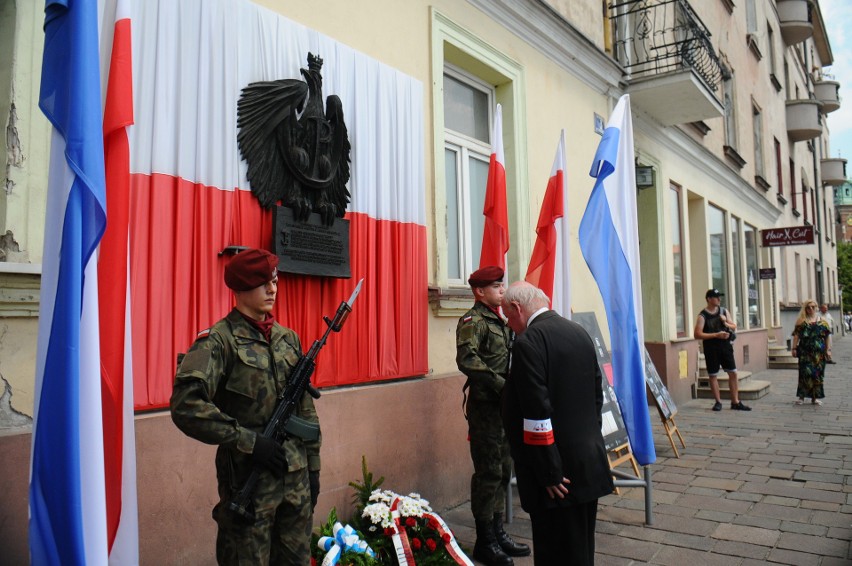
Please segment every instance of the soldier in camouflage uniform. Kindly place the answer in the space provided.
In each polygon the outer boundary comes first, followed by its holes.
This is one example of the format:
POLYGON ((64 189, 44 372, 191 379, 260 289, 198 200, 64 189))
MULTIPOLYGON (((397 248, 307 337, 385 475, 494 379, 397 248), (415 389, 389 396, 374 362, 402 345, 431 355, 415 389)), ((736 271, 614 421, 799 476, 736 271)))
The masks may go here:
POLYGON ((310 563, 310 539, 314 506, 319 493, 320 435, 317 413, 310 395, 303 395, 294 428, 282 446, 260 434, 273 413, 277 399, 302 354, 299 338, 293 331, 276 323, 271 314, 277 290, 277 257, 263 250, 246 250, 235 256, 225 269, 225 282, 235 293, 236 307, 213 327, 201 333, 179 365, 170 404, 172 419, 185 434, 203 442, 219 446, 216 456, 219 502, 214 508, 213 517, 218 525, 216 551, 218 564, 239 565, 281 565, 304 566, 310 563), (229 511, 227 506, 255 467, 260 473, 252 500, 256 520, 251 523, 229 511))
POLYGON ((477 537, 473 554, 474 558, 487 565, 510 566, 514 563, 511 556, 526 556, 530 554, 529 546, 512 541, 503 528, 503 514, 508 484, 511 476, 512 462, 501 418, 501 394, 509 368, 509 348, 511 332, 499 311, 504 292, 503 271, 500 267, 490 266, 479 269, 470 276, 469 281, 476 301, 473 307, 459 320, 456 333, 458 367, 468 378, 464 388, 469 388, 469 398, 466 403, 471 455, 474 466, 474 473, 471 479, 471 508, 476 523, 477 537))

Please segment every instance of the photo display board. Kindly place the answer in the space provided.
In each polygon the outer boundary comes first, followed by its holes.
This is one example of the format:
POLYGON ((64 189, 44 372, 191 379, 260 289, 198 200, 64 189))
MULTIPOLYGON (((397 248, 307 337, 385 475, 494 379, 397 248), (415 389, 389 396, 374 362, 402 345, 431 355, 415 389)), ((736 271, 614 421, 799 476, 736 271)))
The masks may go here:
POLYGON ((572 314, 572 320, 584 328, 590 336, 595 346, 599 365, 603 374, 606 378, 603 383, 602 432, 604 439, 606 450, 611 451, 618 447, 628 443, 628 437, 626 429, 612 383, 612 369, 611 356, 604 343, 595 313, 590 312, 572 314))
POLYGON ((661 378, 655 366, 650 357, 649 352, 645 348, 645 378, 646 384, 652 395, 663 420, 669 420, 677 413, 677 409, 673 400, 668 390, 662 382, 661 378))

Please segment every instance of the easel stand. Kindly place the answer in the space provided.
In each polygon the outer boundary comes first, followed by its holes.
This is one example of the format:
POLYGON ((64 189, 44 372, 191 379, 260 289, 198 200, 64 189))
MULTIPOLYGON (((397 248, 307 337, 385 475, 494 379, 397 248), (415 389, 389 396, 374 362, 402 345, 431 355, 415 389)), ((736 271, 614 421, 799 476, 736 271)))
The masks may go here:
POLYGON ((644 466, 645 478, 640 475, 638 464, 630 449, 629 442, 613 448, 607 455, 611 472, 614 478, 615 493, 620 494, 619 487, 643 487, 645 490, 645 522, 648 526, 653 524, 652 508, 653 504, 652 495, 652 481, 651 470, 649 466, 644 466), (626 462, 630 462, 634 472, 635 476, 629 474, 616 469, 616 467, 626 462))
POLYGON ((667 419, 661 415, 661 419, 666 433, 676 457, 679 459, 679 453, 673 438, 673 434, 676 434, 684 450, 686 447, 684 440, 675 423, 673 416, 667 419))
MULTIPOLYGON (((638 464, 633 455, 629 444, 626 443, 616 447, 607 453, 609 464, 611 470, 626 462, 631 464, 635 474, 638 478, 640 474, 638 464)), ((620 494, 617 486, 614 493, 620 494)))

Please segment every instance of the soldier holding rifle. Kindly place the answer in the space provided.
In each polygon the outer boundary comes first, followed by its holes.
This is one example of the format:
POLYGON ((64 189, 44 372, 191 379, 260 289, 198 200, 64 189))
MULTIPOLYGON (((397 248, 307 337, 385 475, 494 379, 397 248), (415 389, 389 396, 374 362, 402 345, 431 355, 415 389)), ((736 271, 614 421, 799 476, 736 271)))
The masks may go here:
POLYGON ((299 395, 281 442, 262 433, 279 404, 279 398, 292 381, 302 355, 300 340, 294 331, 278 324, 271 315, 277 292, 277 257, 265 250, 249 249, 237 254, 225 268, 225 283, 235 293, 236 307, 211 328, 200 333, 178 368, 170 404, 173 422, 187 435, 205 443, 218 445, 216 460, 219 500, 212 513, 218 525, 216 551, 218 564, 273 565, 303 566, 310 563, 310 537, 314 508, 319 494, 320 448, 321 441, 318 418, 311 395, 299 395), (234 513, 233 500, 251 477, 255 481, 249 494, 250 512, 234 513))

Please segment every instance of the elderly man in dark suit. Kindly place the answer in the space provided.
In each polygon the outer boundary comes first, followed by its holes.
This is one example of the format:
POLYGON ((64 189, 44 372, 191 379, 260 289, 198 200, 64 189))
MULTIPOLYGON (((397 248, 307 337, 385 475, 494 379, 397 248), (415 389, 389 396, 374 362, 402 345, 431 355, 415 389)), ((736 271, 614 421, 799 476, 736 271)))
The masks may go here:
POLYGON ((504 294, 502 306, 512 329, 519 335, 513 346, 510 373, 503 391, 503 420, 513 457, 522 507, 531 515, 534 561, 537 566, 570 565, 590 565, 594 563, 595 547, 595 529, 598 499, 614 490, 601 429, 602 378, 592 340, 583 328, 548 309, 548 297, 539 289, 526 282, 516 282, 504 294))

